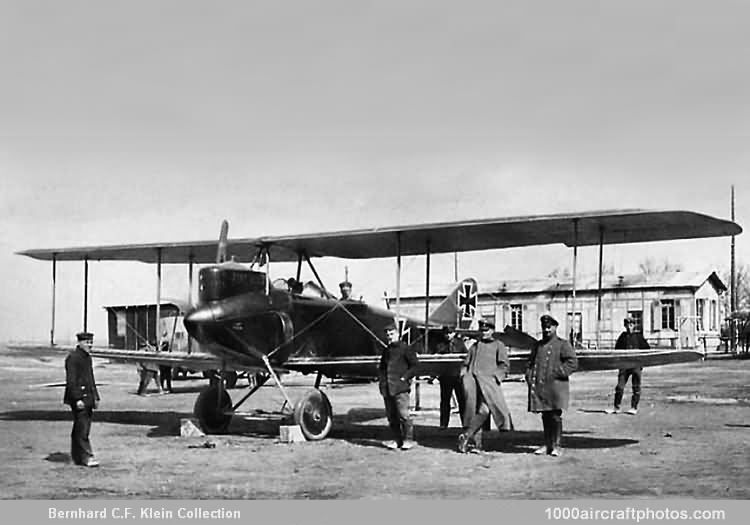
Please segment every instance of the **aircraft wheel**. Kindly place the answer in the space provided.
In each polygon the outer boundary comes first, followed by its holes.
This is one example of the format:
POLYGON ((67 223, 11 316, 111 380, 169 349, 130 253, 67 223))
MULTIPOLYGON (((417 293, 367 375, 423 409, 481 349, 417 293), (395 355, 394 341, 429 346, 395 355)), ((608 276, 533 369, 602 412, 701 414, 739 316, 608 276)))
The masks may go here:
POLYGON ((232 404, 230 396, 225 390, 221 389, 221 401, 220 405, 217 403, 219 394, 219 387, 212 385, 202 391, 199 395, 194 406, 194 414, 197 419, 202 430, 209 434, 218 434, 226 432, 232 417, 228 412, 231 410, 232 404))
POLYGON ((332 409, 329 401, 326 395, 321 391, 317 389, 309 390, 296 404, 294 411, 294 417, 295 423, 299 425, 305 438, 309 440, 322 440, 327 436, 332 426, 333 420, 332 409))
POLYGON ((238 375, 236 371, 225 371, 223 374, 225 381, 226 388, 229 389, 233 388, 236 386, 238 379, 238 375))

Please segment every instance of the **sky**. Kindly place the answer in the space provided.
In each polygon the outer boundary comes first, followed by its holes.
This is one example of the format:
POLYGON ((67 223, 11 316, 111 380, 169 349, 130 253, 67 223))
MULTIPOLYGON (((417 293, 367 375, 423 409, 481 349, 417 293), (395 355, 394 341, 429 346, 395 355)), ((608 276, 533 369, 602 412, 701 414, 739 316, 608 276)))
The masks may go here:
MULTIPOLYGON (((222 218, 230 222, 230 238, 332 231, 427 222, 624 208, 684 209, 729 219, 731 185, 736 191, 736 221, 744 227, 747 219, 750 121, 750 4, 743 1, 492 1, 294 1, 77 1, 55 2, 3 0, 0 4, 0 222, 0 340, 46 340, 51 326, 51 265, 13 254, 23 249, 147 242, 217 239, 222 218)), ((646 257, 678 263, 690 272, 729 268, 730 242, 727 238, 607 247, 603 257, 619 273, 632 273, 646 257)), ((139 263, 90 263, 89 328, 105 333, 104 305, 154 301, 156 269, 139 263)), ((458 275, 497 280, 540 277, 572 262, 571 250, 553 246, 460 255, 458 275)), ((335 289, 347 266, 357 294, 374 303, 394 289, 395 265, 392 259, 362 262, 327 259, 315 263, 328 286, 335 289)), ((69 340, 82 326, 83 263, 59 263, 56 295, 56 339, 69 340)), ((187 268, 176 264, 164 269, 163 296, 187 296, 187 268)), ((432 257, 432 282, 453 281, 453 256, 432 257)), ((403 278, 413 283, 424 280, 424 258, 407 258, 403 278)), ((580 252, 581 272, 596 272, 598 250, 589 247, 580 252)), ((750 246, 744 235, 736 237, 738 263, 750 262, 750 246)), ((292 275, 295 269, 276 264, 272 277, 292 275)))

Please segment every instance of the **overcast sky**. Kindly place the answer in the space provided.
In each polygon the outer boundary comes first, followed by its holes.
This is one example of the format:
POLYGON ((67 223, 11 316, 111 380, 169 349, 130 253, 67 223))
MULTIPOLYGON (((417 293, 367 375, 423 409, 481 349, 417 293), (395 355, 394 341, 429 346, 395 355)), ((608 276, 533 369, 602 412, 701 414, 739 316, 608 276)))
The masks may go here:
MULTIPOLYGON (((199 1, 4 1, 0 2, 0 213, 0 339, 46 339, 50 327, 51 265, 12 254, 22 249, 101 244, 214 239, 222 219, 230 220, 230 237, 289 234, 460 219, 620 208, 688 209, 729 219, 731 183, 737 192, 737 222, 744 227, 750 190, 750 68, 750 3, 742 1, 525 1, 459 2, 415 1, 217 2, 199 1)), ((102 305, 152 301, 155 295, 154 269, 140 264, 91 263, 90 327, 104 335, 102 305)), ((607 247, 604 258, 620 273, 632 272, 647 255, 681 264, 687 270, 701 271, 729 266, 729 239, 607 247)), ((488 279, 537 277, 571 262, 570 250, 550 247, 461 256, 459 274, 488 279)), ((355 291, 376 302, 394 284, 394 263, 389 260, 366 264, 331 259, 320 263, 321 272, 334 289, 348 263, 355 291)), ((57 331, 62 340, 81 328, 82 263, 58 264, 57 331)), ((185 295, 187 270, 181 266, 165 269, 164 295, 185 295)), ((452 256, 433 260, 433 281, 446 282, 453 278, 452 256)), ((408 280, 422 280, 423 258, 406 262, 408 280)), ((596 249, 581 253, 583 272, 596 270, 596 249)), ((750 246, 743 235, 737 237, 739 262, 750 262, 750 246)))

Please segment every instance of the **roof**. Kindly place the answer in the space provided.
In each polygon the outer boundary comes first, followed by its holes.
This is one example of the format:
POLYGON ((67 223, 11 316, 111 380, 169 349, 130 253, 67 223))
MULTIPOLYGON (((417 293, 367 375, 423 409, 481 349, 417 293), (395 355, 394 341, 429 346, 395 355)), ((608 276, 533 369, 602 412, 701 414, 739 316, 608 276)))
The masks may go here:
MULTIPOLYGON (((681 288, 698 289, 708 280, 718 291, 726 291, 727 287, 714 271, 708 275, 704 272, 686 272, 678 271, 646 275, 642 274, 636 274, 620 276, 610 275, 602 275, 602 290, 648 289, 665 288, 674 289, 681 288)), ((487 280, 478 282, 478 294, 483 295, 513 295, 527 293, 548 293, 572 291, 572 282, 570 278, 563 280, 556 278, 540 278, 524 280, 487 280)), ((579 276, 576 283, 577 292, 588 291, 596 291, 598 287, 598 276, 579 276)), ((424 285, 406 285, 402 290, 402 299, 417 298, 424 298, 424 285)), ((436 297, 445 296, 451 292, 456 283, 431 286, 431 296, 436 297)))
MULTIPOLYGON (((736 235, 742 232, 742 228, 733 222, 689 211, 655 211, 635 209, 471 220, 287 236, 227 239, 227 256, 243 262, 251 261, 261 247, 267 247, 273 262, 295 262, 300 253, 313 257, 333 257, 364 259, 425 254, 428 249, 432 253, 462 252, 561 243, 571 246, 630 243, 736 235)), ((18 254, 42 260, 128 260, 152 263, 212 263, 216 261, 218 241, 207 241, 117 245, 27 250, 18 254)))

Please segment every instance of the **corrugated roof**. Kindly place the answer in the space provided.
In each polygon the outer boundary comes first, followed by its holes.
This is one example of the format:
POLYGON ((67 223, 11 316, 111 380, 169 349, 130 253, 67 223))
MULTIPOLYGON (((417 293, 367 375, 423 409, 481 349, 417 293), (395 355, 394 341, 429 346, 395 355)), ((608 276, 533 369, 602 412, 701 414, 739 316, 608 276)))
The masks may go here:
MULTIPOLYGON (((646 275, 642 274, 619 275, 603 275, 602 280, 602 290, 640 289, 667 288, 685 288, 696 289, 703 285, 707 280, 711 280, 714 286, 722 292, 727 288, 715 272, 708 274, 704 272, 686 272, 678 271, 646 275)), ((491 294, 549 293, 553 292, 572 291, 572 278, 539 278, 522 280, 485 280, 477 282, 480 295, 491 294)), ((598 277, 594 275, 578 276, 576 284, 576 291, 594 291, 598 289, 598 277)), ((419 298, 424 297, 424 284, 409 284, 402 289, 402 298, 419 298)), ((436 297, 445 296, 450 293, 455 283, 439 283, 431 286, 431 296, 436 297)), ((391 297, 395 297, 395 291, 391 297)))

